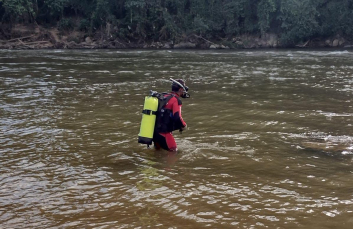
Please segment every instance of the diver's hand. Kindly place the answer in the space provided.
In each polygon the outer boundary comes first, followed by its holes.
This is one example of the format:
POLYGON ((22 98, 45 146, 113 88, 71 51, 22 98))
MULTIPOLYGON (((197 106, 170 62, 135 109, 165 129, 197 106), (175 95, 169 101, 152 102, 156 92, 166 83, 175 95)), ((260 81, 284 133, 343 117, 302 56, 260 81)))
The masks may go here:
POLYGON ((187 129, 187 125, 185 126, 180 128, 179 131, 181 134, 182 132, 183 131, 187 129))

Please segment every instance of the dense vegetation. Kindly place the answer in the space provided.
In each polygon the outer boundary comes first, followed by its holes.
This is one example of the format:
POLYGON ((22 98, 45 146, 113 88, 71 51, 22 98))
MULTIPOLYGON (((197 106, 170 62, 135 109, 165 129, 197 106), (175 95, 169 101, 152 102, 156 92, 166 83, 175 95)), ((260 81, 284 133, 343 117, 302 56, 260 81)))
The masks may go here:
POLYGON ((290 45, 315 37, 326 37, 338 34, 347 37, 353 37, 353 0, 0 0, 0 18, 2 25, 13 25, 17 23, 36 23, 40 25, 56 26, 60 29, 65 30, 77 29, 92 34, 102 31, 108 31, 113 37, 128 40, 140 40, 159 41, 180 40, 187 35, 195 34, 206 39, 230 39, 241 34, 262 35, 266 33, 274 33, 279 35, 282 43, 290 45))

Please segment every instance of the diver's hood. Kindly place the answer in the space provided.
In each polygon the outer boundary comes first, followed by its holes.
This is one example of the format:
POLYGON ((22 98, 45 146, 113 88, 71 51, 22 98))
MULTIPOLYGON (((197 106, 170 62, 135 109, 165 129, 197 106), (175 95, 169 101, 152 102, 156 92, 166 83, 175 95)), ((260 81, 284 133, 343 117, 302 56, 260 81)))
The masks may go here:
POLYGON ((174 83, 172 84, 176 84, 183 89, 183 94, 180 96, 183 98, 190 98, 190 94, 188 92, 189 88, 186 86, 175 80, 171 78, 169 79, 174 83))

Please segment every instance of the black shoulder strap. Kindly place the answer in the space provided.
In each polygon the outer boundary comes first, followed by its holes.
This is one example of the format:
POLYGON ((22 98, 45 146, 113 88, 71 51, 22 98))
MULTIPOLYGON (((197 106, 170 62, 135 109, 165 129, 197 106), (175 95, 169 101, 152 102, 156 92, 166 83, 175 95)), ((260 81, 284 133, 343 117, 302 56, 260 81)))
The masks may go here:
POLYGON ((169 100, 173 98, 174 97, 176 96, 172 94, 171 94, 169 96, 165 98, 166 100, 166 105, 169 101, 169 100))
POLYGON ((167 103, 168 103, 169 100, 174 97, 177 99, 178 103, 178 105, 182 105, 182 103, 181 99, 177 96, 173 95, 175 94, 169 93, 162 93, 165 95, 166 94, 170 94, 170 96, 165 98, 168 100, 167 103))
POLYGON ((178 105, 182 105, 182 102, 180 98, 178 97, 176 97, 178 102, 178 105))
POLYGON ((170 96, 163 97, 168 94, 170 93, 162 93, 162 94, 161 98, 162 96, 161 100, 160 98, 161 102, 159 107, 161 108, 165 106, 170 100, 171 99, 176 96, 172 94, 168 95, 170 96))

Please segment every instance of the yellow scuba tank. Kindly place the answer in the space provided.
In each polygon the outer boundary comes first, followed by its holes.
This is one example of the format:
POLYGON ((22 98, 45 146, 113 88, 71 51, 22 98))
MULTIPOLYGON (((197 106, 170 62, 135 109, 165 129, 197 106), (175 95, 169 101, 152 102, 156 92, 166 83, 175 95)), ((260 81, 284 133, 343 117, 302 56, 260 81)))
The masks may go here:
POLYGON ((146 96, 142 113, 142 119, 141 121, 140 132, 138 136, 138 142, 144 144, 151 145, 152 143, 155 125, 156 119, 156 113, 158 109, 158 98, 153 96, 146 96))

